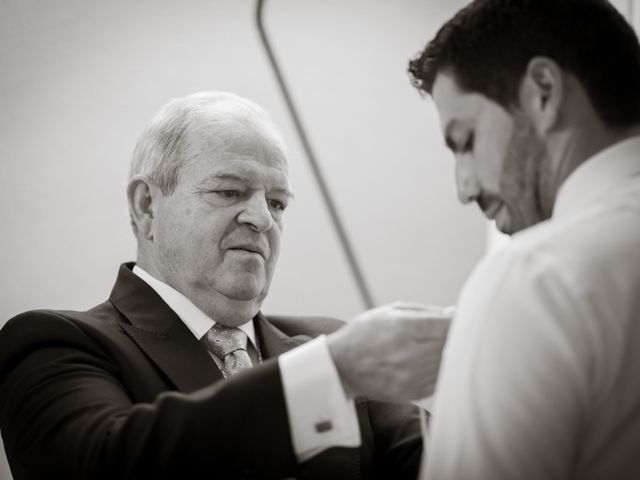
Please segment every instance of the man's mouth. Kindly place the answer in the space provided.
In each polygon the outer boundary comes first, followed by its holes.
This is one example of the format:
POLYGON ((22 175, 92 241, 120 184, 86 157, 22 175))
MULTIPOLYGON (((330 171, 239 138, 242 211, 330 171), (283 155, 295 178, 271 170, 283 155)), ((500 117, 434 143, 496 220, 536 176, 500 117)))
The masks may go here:
POLYGON ((503 204, 499 202, 495 202, 491 204, 488 207, 483 209, 483 212, 486 217, 491 220, 494 220, 498 213, 501 209, 503 204))
POLYGON ((266 259, 266 253, 264 249, 256 245, 248 244, 244 244, 240 245, 235 245, 227 250, 245 252, 257 254, 266 259))

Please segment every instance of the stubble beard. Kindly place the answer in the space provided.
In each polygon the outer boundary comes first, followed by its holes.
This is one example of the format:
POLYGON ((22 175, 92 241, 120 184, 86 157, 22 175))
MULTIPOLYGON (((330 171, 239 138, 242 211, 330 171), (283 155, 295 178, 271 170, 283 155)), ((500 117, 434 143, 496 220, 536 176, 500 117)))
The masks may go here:
POLYGON ((504 233, 512 234, 532 226, 549 218, 551 214, 551 209, 547 197, 550 184, 550 161, 546 145, 538 136, 529 119, 523 113, 515 113, 513 131, 507 148, 500 181, 500 188, 503 193, 503 198, 510 217, 509 231, 504 233))

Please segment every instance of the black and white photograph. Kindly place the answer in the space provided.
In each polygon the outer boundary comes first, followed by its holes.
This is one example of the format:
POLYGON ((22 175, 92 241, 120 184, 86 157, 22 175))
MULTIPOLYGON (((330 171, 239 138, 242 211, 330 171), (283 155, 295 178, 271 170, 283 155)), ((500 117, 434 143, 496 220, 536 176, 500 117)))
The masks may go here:
POLYGON ((640 2, 636 0, 113 0, 0 0, 0 399, 0 480, 232 479, 387 480, 633 480, 640 479, 640 103, 640 2))

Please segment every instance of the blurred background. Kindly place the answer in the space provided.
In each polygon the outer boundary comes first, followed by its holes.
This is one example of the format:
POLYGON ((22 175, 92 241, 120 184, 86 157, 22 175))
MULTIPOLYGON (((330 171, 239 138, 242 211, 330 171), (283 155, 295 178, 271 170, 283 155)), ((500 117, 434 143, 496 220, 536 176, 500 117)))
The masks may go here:
MULTIPOLYGON (((255 100, 270 112, 288 144, 295 200, 286 215, 286 227, 278 269, 264 308, 264 313, 322 315, 349 319, 364 306, 260 43, 255 24, 255 2, 248 0, 148 0, 103 2, 96 0, 0 0, 0 326, 17 313, 34 308, 87 309, 107 298, 121 262, 135 260, 135 242, 129 227, 125 193, 129 160, 135 141, 147 121, 168 99, 203 90, 227 90, 255 100)), ((345 227, 376 304, 399 299, 438 304, 452 304, 466 276, 487 249, 502 241, 474 207, 462 208, 456 201, 452 157, 443 145, 434 106, 411 86, 406 73, 407 61, 466 0, 266 0, 264 14, 266 27, 345 227)), ((613 2, 639 26, 640 9, 635 0, 621 0, 613 2)), ((0 445, 0 479, 11 479, 0 445)))

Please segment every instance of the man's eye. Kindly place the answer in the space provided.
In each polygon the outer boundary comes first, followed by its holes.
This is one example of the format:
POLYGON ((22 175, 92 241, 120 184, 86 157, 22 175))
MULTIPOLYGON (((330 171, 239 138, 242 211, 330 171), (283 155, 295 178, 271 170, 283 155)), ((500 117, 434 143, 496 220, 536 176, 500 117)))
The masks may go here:
POLYGON ((285 210, 286 206, 283 202, 279 201, 280 200, 270 199, 269 202, 270 207, 276 210, 283 211, 285 210))
POLYGON ((229 199, 236 198, 240 196, 241 192, 237 190, 217 190, 219 191, 214 191, 214 193, 224 198, 229 199))

